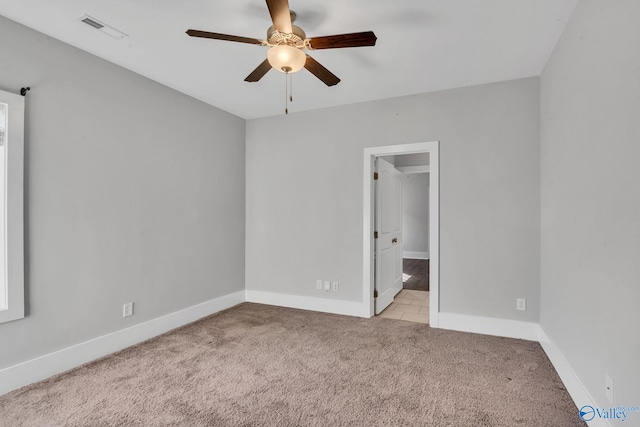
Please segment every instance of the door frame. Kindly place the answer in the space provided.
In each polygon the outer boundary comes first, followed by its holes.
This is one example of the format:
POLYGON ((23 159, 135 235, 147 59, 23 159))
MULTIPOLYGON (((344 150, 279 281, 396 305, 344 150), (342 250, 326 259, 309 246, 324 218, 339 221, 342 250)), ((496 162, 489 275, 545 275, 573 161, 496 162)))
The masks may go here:
POLYGON ((420 153, 429 153, 430 180, 429 191, 429 246, 430 256, 429 265, 430 269, 429 276, 429 301, 430 305, 429 316, 429 323, 431 327, 437 328, 439 324, 439 293, 440 289, 439 270, 439 141, 425 142, 364 148, 363 198, 363 303, 366 309, 368 305, 368 317, 373 317, 375 312, 374 303, 374 241, 373 237, 374 227, 374 187, 373 183, 374 157, 420 153))

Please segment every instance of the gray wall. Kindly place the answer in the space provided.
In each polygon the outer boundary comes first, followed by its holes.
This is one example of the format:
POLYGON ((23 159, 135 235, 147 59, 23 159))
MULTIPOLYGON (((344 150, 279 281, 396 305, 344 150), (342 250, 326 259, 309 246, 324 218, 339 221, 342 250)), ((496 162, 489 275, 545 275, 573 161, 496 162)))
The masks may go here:
POLYGON ((0 17, 0 87, 16 92, 21 86, 30 85, 32 89, 27 98, 25 168, 27 318, 0 325, 0 368, 1 368, 214 298, 244 289, 244 120, 207 105, 95 57, 0 17), (135 301, 135 316, 123 319, 121 315, 123 302, 135 301))
POLYGON ((637 0, 601 1, 584 0, 579 2, 541 78, 541 251, 541 325, 563 353, 572 367, 599 405, 609 407, 604 395, 604 376, 607 371, 614 380, 615 403, 619 405, 638 405, 640 401, 640 342, 638 331, 640 316, 637 304, 640 299, 640 158, 640 25, 640 4, 637 0))
POLYGON ((402 186, 403 242, 403 250, 406 252, 429 252, 429 173, 413 173, 401 175, 402 186))
POLYGON ((336 108, 247 121, 247 194, 246 287, 251 290, 362 301, 363 147, 441 140, 441 161, 440 206, 441 224, 441 311, 531 321, 538 321, 539 307, 539 84, 537 77, 513 81, 371 102, 336 108), (340 281, 340 292, 320 293, 314 289, 317 278, 340 281), (516 297, 528 298, 528 312, 516 312, 516 297))

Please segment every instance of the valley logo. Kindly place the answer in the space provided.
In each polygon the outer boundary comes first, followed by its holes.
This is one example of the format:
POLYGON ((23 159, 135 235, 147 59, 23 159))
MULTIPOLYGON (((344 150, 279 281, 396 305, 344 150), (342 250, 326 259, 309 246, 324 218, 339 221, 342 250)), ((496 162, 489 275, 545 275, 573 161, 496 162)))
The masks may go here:
POLYGON ((600 408, 586 405, 579 409, 579 412, 581 419, 587 422, 591 421, 595 418, 614 420, 626 421, 628 415, 632 412, 640 412, 640 407, 636 406, 630 407, 621 406, 608 408, 600 408))

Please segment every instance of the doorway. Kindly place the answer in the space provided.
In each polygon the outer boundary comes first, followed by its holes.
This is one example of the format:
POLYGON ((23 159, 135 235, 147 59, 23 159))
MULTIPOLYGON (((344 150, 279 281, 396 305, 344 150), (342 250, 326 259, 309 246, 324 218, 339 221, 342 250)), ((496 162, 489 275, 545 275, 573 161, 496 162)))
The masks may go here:
MULTIPOLYGON (((368 307, 369 317, 374 316, 376 299, 374 295, 376 288, 375 250, 374 231, 376 219, 375 214, 375 188, 373 177, 376 158, 387 158, 412 154, 420 154, 428 157, 430 165, 411 165, 403 164, 398 166, 398 170, 404 173, 429 173, 428 194, 428 250, 408 251, 410 257, 412 252, 428 253, 420 258, 428 258, 429 268, 427 279, 428 284, 429 324, 433 327, 438 327, 439 301, 439 179, 439 141, 420 143, 368 148, 364 150, 364 196, 363 211, 364 227, 363 250, 363 300, 368 307)), ((403 289, 399 297, 407 298, 416 291, 409 289, 403 289)), ((416 158, 420 156, 405 156, 416 158)))
POLYGON ((429 153, 417 153, 394 156, 394 165, 401 174, 402 187, 403 243, 403 289, 424 292, 429 292, 429 204, 430 164, 429 153))

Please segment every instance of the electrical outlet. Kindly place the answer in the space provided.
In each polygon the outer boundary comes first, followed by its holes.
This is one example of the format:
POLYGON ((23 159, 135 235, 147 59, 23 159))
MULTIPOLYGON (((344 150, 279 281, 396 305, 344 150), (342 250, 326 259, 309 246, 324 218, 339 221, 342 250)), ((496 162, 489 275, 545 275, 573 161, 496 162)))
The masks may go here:
POLYGON ((317 280, 316 283, 316 288, 317 290, 321 290, 323 289, 323 285, 322 280, 317 280))
POLYGON ((517 301, 517 307, 516 305, 517 310, 522 311, 526 311, 526 299, 522 298, 518 298, 517 301))
POLYGON ((613 400, 614 386, 612 378, 607 374, 605 374, 605 395, 609 402, 613 404, 613 400))
POLYGON ((326 291, 330 291, 331 289, 331 285, 329 281, 324 281, 323 284, 323 289, 326 291))
POLYGON ((339 289, 339 284, 336 280, 336 282, 332 282, 332 291, 338 291, 339 289))
POLYGON ((131 303, 125 303, 123 306, 123 317, 128 317, 133 315, 133 302, 129 302, 131 303))

